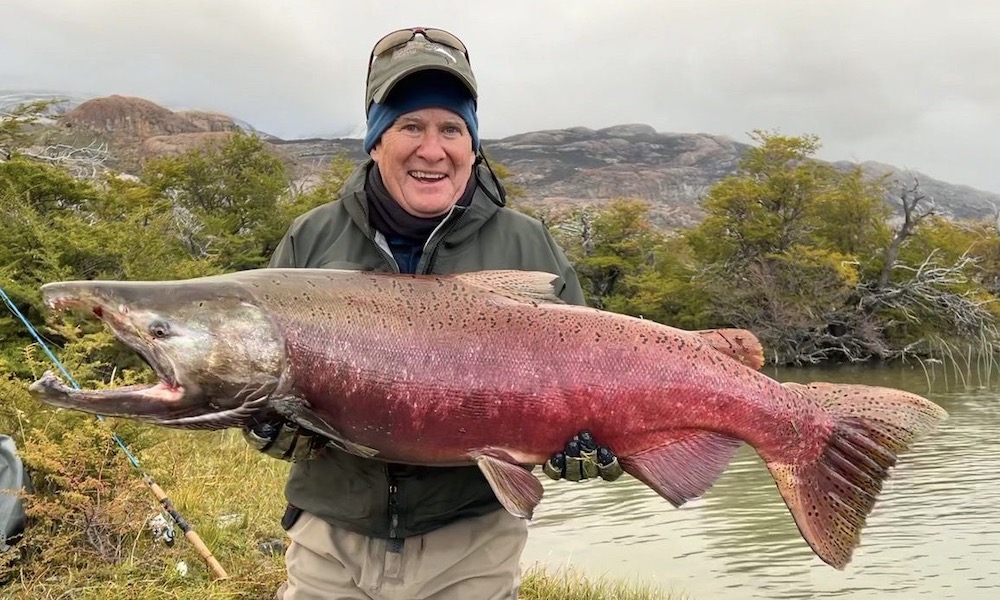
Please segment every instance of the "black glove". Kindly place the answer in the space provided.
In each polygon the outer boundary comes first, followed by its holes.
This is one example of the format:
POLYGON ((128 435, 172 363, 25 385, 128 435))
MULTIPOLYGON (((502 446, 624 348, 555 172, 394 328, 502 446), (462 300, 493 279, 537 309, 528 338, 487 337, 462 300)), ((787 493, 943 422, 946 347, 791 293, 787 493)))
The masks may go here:
POLYGON ((592 434, 588 431, 582 431, 566 445, 564 452, 559 452, 553 455, 543 466, 543 472, 553 480, 566 479, 572 481, 579 481, 599 476, 606 481, 614 481, 622 475, 623 471, 617 458, 611 450, 606 447, 597 445, 592 434))
POLYGON ((326 444, 325 438, 300 427, 288 421, 272 421, 255 425, 250 428, 244 428, 243 433, 246 440, 252 447, 272 457, 292 462, 297 462, 314 458, 317 454, 326 444))

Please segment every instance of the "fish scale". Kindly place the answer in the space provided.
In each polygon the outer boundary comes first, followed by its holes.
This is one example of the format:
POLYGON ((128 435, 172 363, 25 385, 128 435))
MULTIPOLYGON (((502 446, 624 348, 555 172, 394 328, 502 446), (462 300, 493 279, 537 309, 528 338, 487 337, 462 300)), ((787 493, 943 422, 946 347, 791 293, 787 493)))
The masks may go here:
POLYGON ((277 413, 329 438, 333 448, 387 461, 426 465, 477 464, 507 511, 529 519, 542 496, 541 483, 523 466, 541 463, 584 428, 617 454, 624 469, 676 506, 704 494, 728 465, 739 446, 747 442, 761 455, 805 540, 821 559, 840 569, 848 563, 887 474, 914 439, 947 415, 924 398, 900 390, 845 384, 782 384, 758 372, 764 357, 755 336, 742 330, 684 331, 646 320, 560 303, 553 293, 554 274, 494 271, 449 275, 405 275, 333 270, 267 269, 175 282, 66 282, 43 285, 45 301, 56 309, 76 309, 103 320, 121 340, 145 357, 163 381, 154 386, 102 391, 71 390, 49 373, 30 387, 36 397, 52 404, 179 427, 243 427, 277 413))

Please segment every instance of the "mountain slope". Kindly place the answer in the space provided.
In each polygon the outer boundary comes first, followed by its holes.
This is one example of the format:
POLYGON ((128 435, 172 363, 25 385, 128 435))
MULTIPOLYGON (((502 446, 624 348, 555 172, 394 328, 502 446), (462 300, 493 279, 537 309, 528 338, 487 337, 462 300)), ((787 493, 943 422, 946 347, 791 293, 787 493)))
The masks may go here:
MULTIPOLYGON (((704 216, 698 204, 711 185, 736 172, 739 160, 750 146, 718 135, 658 132, 648 125, 628 124, 594 130, 583 127, 529 132, 482 142, 491 160, 505 166, 512 174, 512 181, 527 193, 520 203, 558 213, 582 205, 600 204, 620 197, 642 198, 650 203, 652 220, 663 227, 691 226, 704 216)), ((148 157, 181 152, 223 138, 236 129, 258 133, 251 126, 221 114, 198 111, 172 111, 141 98, 114 96, 83 101, 73 97, 54 112, 52 125, 67 139, 84 146, 92 139, 107 142, 113 154, 112 167, 134 173, 148 157)), ((992 217, 1000 204, 1000 194, 953 184, 877 162, 862 163, 865 172, 874 176, 887 172, 905 186, 917 179, 924 194, 933 199, 939 213, 956 218, 992 217)), ((262 134, 291 165, 297 177, 307 180, 340 153, 357 162, 364 158, 359 138, 281 140, 262 134)), ((0 104, 54 96, 41 93, 0 92, 0 104)), ((853 162, 834 162, 836 168, 853 168, 853 162)))

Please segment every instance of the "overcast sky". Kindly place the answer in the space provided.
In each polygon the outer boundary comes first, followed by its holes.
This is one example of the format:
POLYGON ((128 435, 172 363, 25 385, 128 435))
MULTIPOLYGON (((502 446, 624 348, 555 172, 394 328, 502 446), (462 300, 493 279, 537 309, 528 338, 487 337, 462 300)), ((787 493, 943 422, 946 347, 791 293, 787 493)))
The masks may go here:
POLYGON ((284 139, 344 133, 363 124, 363 87, 368 54, 376 39, 394 29, 422 24, 451 30, 467 43, 479 83, 481 135, 488 138, 541 129, 645 122, 660 131, 722 134, 746 143, 752 129, 769 129, 792 135, 814 133, 822 139, 821 159, 879 160, 948 181, 1000 193, 1000 3, 996 0, 564 0, 504 0, 495 2, 275 0, 0 0, 0 90, 54 91, 89 96, 116 94, 141 96, 173 109, 189 108, 222 111, 284 139))

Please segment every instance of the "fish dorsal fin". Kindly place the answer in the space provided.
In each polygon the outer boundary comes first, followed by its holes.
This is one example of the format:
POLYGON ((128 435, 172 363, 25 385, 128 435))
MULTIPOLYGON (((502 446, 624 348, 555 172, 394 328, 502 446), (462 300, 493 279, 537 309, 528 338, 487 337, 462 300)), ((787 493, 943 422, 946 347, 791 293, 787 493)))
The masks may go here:
POLYGON ((505 458, 483 453, 476 458, 477 464, 500 502, 508 512, 519 518, 530 519, 536 506, 540 502, 543 492, 543 488, 540 481, 528 470, 515 462, 508 456, 501 452, 493 452, 505 458))
POLYGON ((739 439, 715 432, 691 429, 673 431, 667 440, 660 446, 626 458, 620 458, 623 469, 634 477, 645 483, 676 507, 704 494, 718 478, 728 465, 742 443, 739 439))
POLYGON ((488 270, 458 274, 453 277, 470 286, 496 294, 515 301, 534 304, 545 303, 564 303, 556 294, 555 283, 559 280, 559 276, 550 273, 533 271, 501 270, 488 270))

